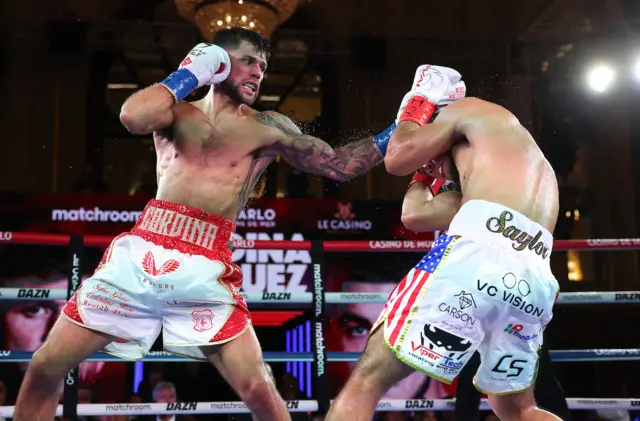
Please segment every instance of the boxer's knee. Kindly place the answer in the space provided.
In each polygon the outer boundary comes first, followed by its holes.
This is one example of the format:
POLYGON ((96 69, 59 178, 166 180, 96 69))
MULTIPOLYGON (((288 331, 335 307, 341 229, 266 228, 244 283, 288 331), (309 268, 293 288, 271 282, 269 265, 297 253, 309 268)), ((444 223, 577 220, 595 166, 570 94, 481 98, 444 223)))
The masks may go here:
POLYGON ((274 399, 280 399, 274 383, 269 379, 261 376, 242 383, 239 388, 238 392, 243 401, 254 411, 264 409, 270 406, 274 399))
POLYGON ((28 371, 31 375, 43 380, 48 379, 53 381, 57 381, 63 378, 66 373, 69 369, 66 365, 64 356, 60 355, 56 355, 48 350, 46 347, 42 347, 34 353, 28 367, 28 371))

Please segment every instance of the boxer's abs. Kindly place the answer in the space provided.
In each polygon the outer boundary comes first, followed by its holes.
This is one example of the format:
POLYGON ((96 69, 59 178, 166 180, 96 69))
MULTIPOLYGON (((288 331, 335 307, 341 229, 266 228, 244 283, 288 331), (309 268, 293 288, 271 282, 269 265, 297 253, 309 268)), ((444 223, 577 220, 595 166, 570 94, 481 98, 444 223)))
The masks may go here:
POLYGON ((260 161, 248 156, 238 160, 232 160, 225 156, 206 156, 206 152, 201 151, 195 158, 189 154, 172 153, 170 157, 161 158, 159 152, 158 167, 158 190, 156 195, 157 199, 190 206, 234 221, 237 216, 239 209, 245 205, 254 186, 266 165, 260 161))
POLYGON ((558 188, 555 173, 536 145, 528 142, 514 142, 502 139, 498 137, 489 140, 476 139, 473 148, 461 147, 454 151, 454 157, 460 173, 464 202, 477 199, 501 204, 519 212, 553 232, 556 224, 558 211, 558 188))

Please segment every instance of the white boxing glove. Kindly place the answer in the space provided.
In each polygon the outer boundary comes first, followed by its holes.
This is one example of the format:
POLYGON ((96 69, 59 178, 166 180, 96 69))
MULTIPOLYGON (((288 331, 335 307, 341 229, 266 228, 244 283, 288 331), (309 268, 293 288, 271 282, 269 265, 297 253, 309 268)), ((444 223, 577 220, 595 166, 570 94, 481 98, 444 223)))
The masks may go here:
POLYGON ((397 117, 397 122, 404 121, 412 121, 420 125, 426 124, 429 121, 433 114, 443 107, 450 104, 456 100, 463 98, 466 94, 466 85, 461 79, 461 74, 455 70, 447 67, 428 65, 422 65, 417 69, 411 90, 405 96, 402 101, 397 117))
POLYGON ((177 71, 168 76, 161 84, 165 86, 174 96, 177 102, 181 100, 194 90, 202 86, 218 84, 226 79, 230 73, 231 67, 231 61, 227 52, 222 48, 214 44, 200 43, 191 50, 181 63, 177 71))

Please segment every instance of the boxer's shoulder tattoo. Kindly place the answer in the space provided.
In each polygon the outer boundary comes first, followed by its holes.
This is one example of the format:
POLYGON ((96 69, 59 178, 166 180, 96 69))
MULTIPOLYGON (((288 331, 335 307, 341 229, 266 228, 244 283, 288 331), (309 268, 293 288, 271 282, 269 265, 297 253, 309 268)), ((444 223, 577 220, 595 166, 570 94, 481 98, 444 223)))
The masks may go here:
POLYGON ((332 179, 342 181, 350 179, 365 172, 383 160, 371 137, 346 144, 335 149, 321 139, 308 135, 303 134, 291 119, 277 112, 268 111, 254 114, 254 118, 259 122, 279 129, 288 136, 288 141, 281 146, 278 151, 285 160, 295 167, 303 171, 322 175, 332 179))
POLYGON ((301 130, 298 127, 291 119, 277 112, 271 111, 267 111, 263 112, 255 113, 254 117, 256 120, 266 125, 277 128, 289 135, 297 135, 302 134, 301 130))

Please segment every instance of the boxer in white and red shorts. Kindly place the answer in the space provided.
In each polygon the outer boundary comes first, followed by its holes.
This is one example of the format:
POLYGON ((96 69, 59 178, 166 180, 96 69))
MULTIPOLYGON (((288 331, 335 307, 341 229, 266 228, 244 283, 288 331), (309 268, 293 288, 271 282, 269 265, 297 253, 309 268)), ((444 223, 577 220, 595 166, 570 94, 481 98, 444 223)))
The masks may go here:
POLYGON ((291 119, 274 111, 257 111, 250 106, 258 99, 269 58, 269 42, 255 31, 236 27, 217 30, 212 43, 200 43, 189 52, 177 69, 161 82, 140 90, 127 99, 120 110, 120 122, 133 134, 153 136, 156 155, 157 193, 134 230, 114 242, 94 277, 86 282, 53 326, 44 344, 33 356, 21 386, 13 414, 15 421, 49 421, 54 417, 64 376, 81 361, 101 349, 124 357, 138 359, 144 356, 162 328, 166 350, 211 362, 246 405, 256 420, 287 421, 291 419, 285 403, 267 372, 258 338, 251 327, 246 305, 237 292, 242 275, 232 263, 229 242, 234 229, 233 222, 247 203, 266 168, 279 157, 301 171, 344 182, 362 174, 383 160, 395 123, 381 133, 333 148, 321 139, 303 133, 291 119), (204 86, 209 92, 201 99, 192 101, 191 93, 204 86))
POLYGON ((123 234, 114 239, 93 276, 83 282, 80 288, 64 308, 63 316, 73 322, 118 338, 103 350, 123 358, 135 360, 143 358, 162 330, 165 351, 198 359, 206 360, 199 346, 224 343, 240 335, 250 326, 250 315, 244 299, 238 291, 242 283, 242 273, 239 267, 231 262, 231 242, 235 229, 234 223, 222 217, 186 206, 153 199, 145 208, 136 226, 128 233, 123 234))

